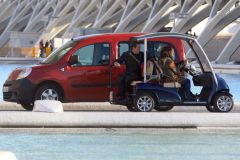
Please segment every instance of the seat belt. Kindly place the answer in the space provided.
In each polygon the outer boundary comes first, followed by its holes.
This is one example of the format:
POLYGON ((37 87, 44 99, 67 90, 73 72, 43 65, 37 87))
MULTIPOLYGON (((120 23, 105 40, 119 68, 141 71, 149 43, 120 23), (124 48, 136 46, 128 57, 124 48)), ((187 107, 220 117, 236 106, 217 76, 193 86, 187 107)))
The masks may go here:
POLYGON ((163 70, 162 69, 159 65, 154 59, 153 62, 157 69, 159 73, 159 74, 163 74, 163 70))
POLYGON ((132 52, 130 52, 129 54, 139 65, 140 63, 140 62, 136 57, 132 55, 132 52))

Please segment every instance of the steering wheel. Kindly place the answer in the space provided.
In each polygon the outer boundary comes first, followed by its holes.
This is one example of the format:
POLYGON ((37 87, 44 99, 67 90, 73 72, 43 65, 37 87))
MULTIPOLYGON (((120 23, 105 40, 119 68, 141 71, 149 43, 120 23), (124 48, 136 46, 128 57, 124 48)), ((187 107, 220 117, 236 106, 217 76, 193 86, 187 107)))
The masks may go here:
POLYGON ((181 72, 185 70, 187 63, 187 61, 185 60, 183 61, 179 61, 181 62, 176 63, 177 69, 181 72))
POLYGON ((184 71, 185 71, 191 75, 192 76, 193 76, 197 75, 197 71, 195 66, 193 65, 186 65, 184 69, 184 71))

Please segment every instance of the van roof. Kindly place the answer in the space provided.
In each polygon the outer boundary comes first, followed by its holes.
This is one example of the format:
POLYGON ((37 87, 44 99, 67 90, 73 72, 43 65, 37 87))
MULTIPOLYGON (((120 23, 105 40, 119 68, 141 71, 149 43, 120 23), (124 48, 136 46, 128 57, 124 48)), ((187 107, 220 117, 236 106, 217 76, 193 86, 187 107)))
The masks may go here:
POLYGON ((73 41, 79 41, 85 39, 94 37, 101 38, 105 38, 114 37, 112 36, 117 37, 130 37, 143 35, 148 33, 136 33, 132 32, 134 33, 106 33, 98 34, 86 35, 72 38, 73 41))
POLYGON ((195 37, 186 34, 170 32, 165 32, 147 33, 137 33, 132 32, 134 33, 104 33, 98 34, 86 35, 73 38, 71 39, 75 41, 79 41, 81 40, 95 37, 96 38, 103 38, 120 37, 125 37, 134 38, 131 40, 138 40, 136 41, 142 40, 146 38, 148 39, 149 38, 164 37, 168 37, 184 39, 195 39, 195 37))

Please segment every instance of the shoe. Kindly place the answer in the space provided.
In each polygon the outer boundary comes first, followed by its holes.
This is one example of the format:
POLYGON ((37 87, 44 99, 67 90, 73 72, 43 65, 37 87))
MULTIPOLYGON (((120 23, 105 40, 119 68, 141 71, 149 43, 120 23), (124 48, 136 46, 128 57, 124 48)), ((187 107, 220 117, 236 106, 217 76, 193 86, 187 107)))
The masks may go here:
POLYGON ((197 100, 196 99, 192 97, 188 97, 190 98, 186 98, 185 101, 189 102, 193 102, 197 100))
POLYGON ((189 102, 197 101, 196 97, 191 91, 190 93, 185 95, 185 101, 191 101, 189 102))

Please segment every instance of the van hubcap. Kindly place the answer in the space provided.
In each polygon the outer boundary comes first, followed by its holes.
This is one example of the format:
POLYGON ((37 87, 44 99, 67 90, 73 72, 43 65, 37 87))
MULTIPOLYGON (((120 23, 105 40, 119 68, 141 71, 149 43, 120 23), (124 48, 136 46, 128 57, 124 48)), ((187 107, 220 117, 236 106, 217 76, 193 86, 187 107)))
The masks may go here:
POLYGON ((58 97, 58 93, 54 90, 52 89, 48 89, 44 91, 41 96, 41 100, 58 100, 59 98, 58 97))
POLYGON ((150 97, 146 96, 143 96, 139 98, 137 102, 137 107, 138 107, 140 111, 145 111, 143 112, 147 111, 151 110, 151 109, 153 106, 153 101, 150 97))
POLYGON ((227 96, 222 96, 218 98, 217 103, 217 107, 222 111, 227 111, 231 108, 233 104, 231 98, 227 96))

